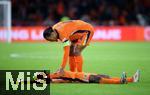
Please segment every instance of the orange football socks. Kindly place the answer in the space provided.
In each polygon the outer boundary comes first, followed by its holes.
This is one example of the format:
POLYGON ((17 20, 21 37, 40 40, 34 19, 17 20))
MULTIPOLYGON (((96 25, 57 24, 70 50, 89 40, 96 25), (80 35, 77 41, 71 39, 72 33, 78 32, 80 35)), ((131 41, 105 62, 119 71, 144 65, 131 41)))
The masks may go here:
MULTIPOLYGON (((120 84, 121 83, 120 78, 102 78, 100 81, 100 83, 105 84, 120 84)), ((132 77, 128 77, 130 78, 127 78, 127 82, 133 82, 133 78, 132 77)))
POLYGON ((77 69, 78 72, 82 72, 82 68, 83 62, 82 56, 69 56, 69 61, 70 71, 75 72, 77 69))

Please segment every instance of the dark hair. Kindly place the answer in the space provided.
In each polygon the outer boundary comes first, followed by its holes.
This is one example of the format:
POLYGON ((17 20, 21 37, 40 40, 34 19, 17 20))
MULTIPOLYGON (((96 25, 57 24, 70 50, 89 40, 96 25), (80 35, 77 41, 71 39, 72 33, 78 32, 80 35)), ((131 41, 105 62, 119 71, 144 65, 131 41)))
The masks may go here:
POLYGON ((43 33, 43 36, 46 40, 47 38, 48 37, 49 37, 53 31, 52 27, 49 27, 45 29, 43 33))

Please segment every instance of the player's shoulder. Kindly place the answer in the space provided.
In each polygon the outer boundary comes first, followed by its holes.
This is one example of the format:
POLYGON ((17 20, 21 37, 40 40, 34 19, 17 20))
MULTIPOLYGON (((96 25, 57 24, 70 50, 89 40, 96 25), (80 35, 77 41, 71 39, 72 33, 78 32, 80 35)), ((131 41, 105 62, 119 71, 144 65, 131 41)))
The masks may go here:
POLYGON ((52 26, 53 29, 57 29, 57 30, 62 28, 63 24, 62 22, 58 22, 52 26))
POLYGON ((54 24, 53 27, 54 27, 62 23, 63 22, 58 22, 54 24))

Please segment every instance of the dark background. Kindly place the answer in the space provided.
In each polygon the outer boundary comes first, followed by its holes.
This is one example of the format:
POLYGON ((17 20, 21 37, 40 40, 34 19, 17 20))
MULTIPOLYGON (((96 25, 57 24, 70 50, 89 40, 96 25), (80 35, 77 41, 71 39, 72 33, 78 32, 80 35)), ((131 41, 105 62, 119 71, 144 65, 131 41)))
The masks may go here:
POLYGON ((48 25, 52 25, 61 20, 76 19, 80 19, 89 22, 94 25, 103 25, 107 26, 118 25, 141 25, 143 26, 150 25, 150 0, 12 0, 12 20, 13 26, 28 26, 39 25, 43 25, 47 26, 48 25))

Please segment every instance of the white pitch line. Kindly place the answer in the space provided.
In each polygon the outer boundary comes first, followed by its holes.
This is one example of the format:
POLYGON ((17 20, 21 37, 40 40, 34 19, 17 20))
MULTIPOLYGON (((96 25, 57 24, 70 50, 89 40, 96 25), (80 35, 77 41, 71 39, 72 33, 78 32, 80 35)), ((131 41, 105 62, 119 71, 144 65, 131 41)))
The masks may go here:
POLYGON ((33 55, 21 54, 17 53, 14 53, 10 54, 10 57, 13 58, 24 58, 37 59, 51 59, 55 58, 56 60, 56 57, 51 57, 43 55, 39 55, 35 54, 37 55, 33 55))

